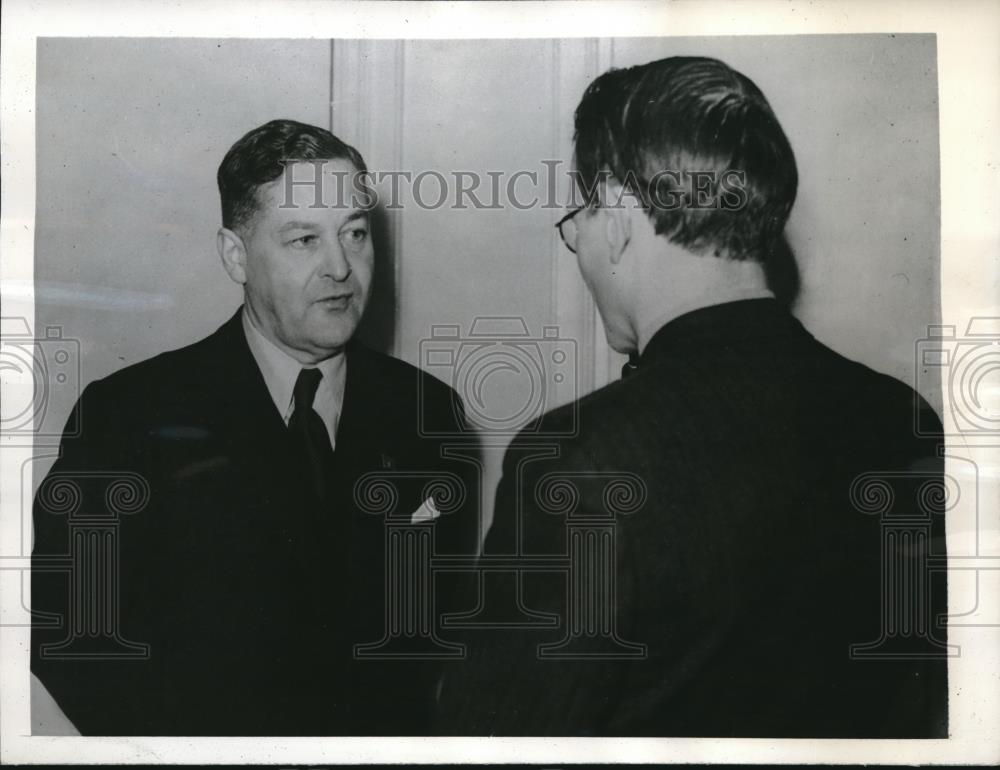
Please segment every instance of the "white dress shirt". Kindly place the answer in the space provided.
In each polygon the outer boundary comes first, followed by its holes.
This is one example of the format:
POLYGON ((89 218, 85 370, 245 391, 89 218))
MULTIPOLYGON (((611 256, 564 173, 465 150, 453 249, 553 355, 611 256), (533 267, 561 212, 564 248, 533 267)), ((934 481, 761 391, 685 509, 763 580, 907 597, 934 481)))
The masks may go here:
POLYGON ((255 327, 244 308, 242 316, 243 329, 251 352, 261 372, 270 395, 284 421, 287 425, 295 409, 293 389, 302 368, 318 368, 323 375, 315 395, 312 407, 319 415, 327 429, 332 447, 336 447, 336 432, 343 403, 346 373, 346 359, 343 352, 318 363, 315 367, 303 366, 269 340, 255 327))

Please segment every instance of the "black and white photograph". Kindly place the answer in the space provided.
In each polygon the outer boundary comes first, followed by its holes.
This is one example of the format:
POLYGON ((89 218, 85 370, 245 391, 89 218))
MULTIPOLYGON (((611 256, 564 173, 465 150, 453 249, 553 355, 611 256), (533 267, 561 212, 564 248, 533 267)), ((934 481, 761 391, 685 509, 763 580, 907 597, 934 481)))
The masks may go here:
POLYGON ((957 3, 954 15, 923 1, 904 19, 897 4, 635 3, 270 3, 166 8, 157 22, 125 3, 120 20, 101 23, 63 4, 4 5, 3 66, 2 592, 4 762, 739 761, 997 762, 1000 703, 1000 279, 997 193, 1000 47, 995 3, 957 3))

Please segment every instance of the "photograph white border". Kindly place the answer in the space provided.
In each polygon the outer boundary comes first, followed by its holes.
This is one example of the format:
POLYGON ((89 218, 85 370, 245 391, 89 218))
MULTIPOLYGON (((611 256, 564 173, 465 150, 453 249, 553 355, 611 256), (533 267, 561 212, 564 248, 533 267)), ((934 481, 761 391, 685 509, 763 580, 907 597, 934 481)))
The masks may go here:
MULTIPOLYGON (((662 3, 592 2, 451 3, 282 1, 252 2, 147 0, 143 2, 5 0, 0 31, 0 130, 3 169, 0 280, 4 316, 35 317, 32 296, 35 188, 35 61, 38 36, 303 38, 403 38, 624 37, 874 33, 933 33, 937 34, 941 156, 941 254, 942 322, 963 328, 972 316, 1000 316, 1000 185, 1000 3, 897 0, 892 2, 763 2, 752 0, 662 3)), ((951 661, 951 739, 895 741, 729 739, 287 738, 97 738, 29 736, 28 629, 0 625, 0 762, 9 763, 255 763, 275 764, 519 762, 571 763, 634 762, 996 764, 1000 759, 1000 628, 978 628, 963 646, 962 657, 951 661)), ((0 545, 19 540, 19 465, 0 454, 0 482, 4 491, 0 516, 0 545)), ((980 467, 983 503, 996 499, 1000 465, 995 447, 980 467)), ((986 542, 1000 540, 996 509, 987 507, 986 542)), ((18 601, 5 571, 2 602, 18 601)), ((979 599, 995 605, 1000 597, 994 592, 979 599)))

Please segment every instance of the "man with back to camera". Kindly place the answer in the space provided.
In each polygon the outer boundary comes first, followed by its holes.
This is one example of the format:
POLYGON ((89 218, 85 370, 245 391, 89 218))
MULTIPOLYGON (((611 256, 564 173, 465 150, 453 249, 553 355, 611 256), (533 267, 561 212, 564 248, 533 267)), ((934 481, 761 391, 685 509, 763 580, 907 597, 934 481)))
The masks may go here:
MULTIPOLYGON (((425 662, 355 660, 353 645, 380 641, 385 632, 384 519, 358 508, 359 484, 372 473, 409 472, 423 481, 399 483, 397 513, 433 515, 440 549, 472 549, 475 542, 475 512, 425 503, 426 479, 439 477, 467 486, 469 465, 442 459, 439 443, 418 433, 417 416, 452 433, 463 427, 462 405, 452 390, 407 364, 367 349, 352 340, 369 297, 374 259, 370 225, 371 192, 358 183, 366 165, 358 152, 322 128, 276 119, 249 132, 229 149, 217 172, 224 224, 218 233, 218 251, 227 274, 244 288, 244 305, 217 331, 202 341, 129 367, 86 387, 70 422, 83 421, 78 438, 67 429, 58 458, 35 502, 32 669, 82 734, 240 735, 424 734, 437 671, 425 662), (109 478, 133 479, 147 505, 118 524, 118 623, 106 613, 98 619, 115 625, 117 646, 97 634, 88 650, 71 626, 90 622, 86 604, 99 596, 75 596, 66 569, 47 570, 45 565, 73 551, 62 491, 67 480, 79 497, 78 515, 108 516, 109 478), (134 655, 138 645, 148 645, 148 655, 134 655), (41 623, 44 612, 58 624, 41 623)), ((474 501, 472 488, 458 494, 474 501)))
POLYGON ((922 557, 945 555, 942 501, 919 493, 942 485, 941 437, 915 437, 914 405, 941 427, 926 403, 905 385, 839 355, 816 340, 769 292, 765 278, 797 193, 797 170, 791 146, 764 96, 749 79, 715 59, 675 57, 601 75, 588 87, 575 113, 575 161, 588 203, 558 224, 596 303, 611 347, 636 361, 625 378, 546 416, 547 439, 523 433, 508 452, 485 556, 552 557, 550 573, 534 570, 520 575, 522 609, 562 618, 555 630, 470 630, 468 662, 448 666, 440 696, 438 731, 443 734, 800 737, 943 737, 947 736, 946 595, 943 574, 930 576, 922 557), (614 574, 585 571, 597 556, 578 562, 574 578, 556 568, 568 551, 567 518, 599 521, 611 511, 605 479, 624 472, 640 478, 646 503, 630 514, 615 516, 614 574), (889 480, 894 515, 927 523, 931 538, 884 549, 883 520, 855 505, 867 473, 889 480), (570 603, 600 586, 617 585, 599 617, 575 603, 575 615, 594 622, 569 628, 570 603), (883 563, 895 565, 920 607, 894 605, 897 586, 882 583, 883 563), (696 187, 706 171, 715 180, 713 204, 696 187), (546 498, 546 483, 563 479, 575 490, 546 498), (528 461, 533 441, 558 449, 528 461), (553 659, 573 650, 605 658, 553 659), (622 644, 605 645, 610 628, 622 644))

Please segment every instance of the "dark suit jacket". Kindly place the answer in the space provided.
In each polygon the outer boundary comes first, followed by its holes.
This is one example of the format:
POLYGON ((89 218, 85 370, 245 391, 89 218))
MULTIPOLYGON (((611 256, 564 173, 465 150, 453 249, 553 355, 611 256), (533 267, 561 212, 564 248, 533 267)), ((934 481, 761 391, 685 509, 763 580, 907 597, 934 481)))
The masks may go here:
MULTIPOLYGON (((267 735, 272 734, 419 734, 427 731, 428 705, 437 675, 432 665, 421 662, 353 660, 352 645, 380 641, 385 631, 385 519, 355 498, 355 485, 371 472, 389 473, 399 499, 394 512, 408 519, 426 497, 428 479, 450 473, 462 481, 469 504, 477 499, 475 467, 441 457, 439 440, 421 437, 418 424, 463 433, 462 405, 453 391, 410 365, 353 344, 348 347, 345 393, 332 467, 334 498, 326 509, 316 503, 294 464, 290 434, 276 409, 245 340, 239 312, 215 333, 195 344, 129 367, 87 387, 71 420, 81 420, 82 435, 64 438, 60 457, 36 497, 33 602, 38 624, 57 622, 33 632, 32 668, 83 734, 267 735), (150 645, 147 659, 108 660, 108 633, 95 634, 89 659, 86 627, 68 650, 79 657, 41 656, 40 647, 67 639, 74 602, 93 599, 73 597, 62 556, 70 552, 69 525, 89 517, 90 527, 114 532, 119 566, 117 587, 100 585, 83 593, 100 598, 105 588, 119 595, 119 616, 113 631, 125 641, 150 645), (113 517, 108 478, 135 478, 134 473, 148 484, 148 503, 140 512, 113 517), (77 506, 60 506, 59 482, 69 479, 83 498, 77 506)), ((471 551, 476 543, 476 511, 468 504, 443 515, 433 524, 441 551, 471 551)))
MULTIPOLYGON (((561 627, 534 631, 482 628, 468 631, 469 660, 446 668, 438 729, 443 734, 844 737, 946 735, 947 707, 943 573, 931 579, 918 558, 923 541, 900 536, 907 527, 932 535, 933 556, 944 557, 944 527, 939 503, 923 484, 941 485, 940 439, 914 437, 914 409, 929 410, 912 389, 828 350, 773 300, 749 300, 705 308, 670 321, 647 345, 636 373, 547 416, 543 429, 520 435, 506 456, 493 525, 484 548, 486 554, 567 555, 567 519, 597 521, 616 509, 614 536, 617 636, 621 641, 645 645, 644 657, 618 660, 539 660, 538 645, 573 636, 567 622, 573 586, 589 582, 591 597, 606 582, 599 540, 579 542, 580 572, 523 572, 522 609, 561 617, 561 627), (869 656, 851 646, 880 641, 884 627, 894 635, 869 656), (919 590, 926 605, 916 612, 902 593, 919 590), (893 499, 888 512, 901 527, 879 516, 887 487, 893 499), (883 597, 905 608, 888 610, 895 625, 883 624, 883 597), (608 490, 615 476, 642 489, 608 490), (571 439, 545 440, 574 426, 579 430, 571 439), (558 456, 527 460, 548 444, 558 456)), ((479 620, 488 622, 491 599, 502 621, 513 619, 503 601, 514 589, 491 574, 476 586, 483 591, 479 620)), ((605 653, 615 648, 583 624, 568 651, 605 653)), ((605 617, 592 630, 611 627, 605 617)))

